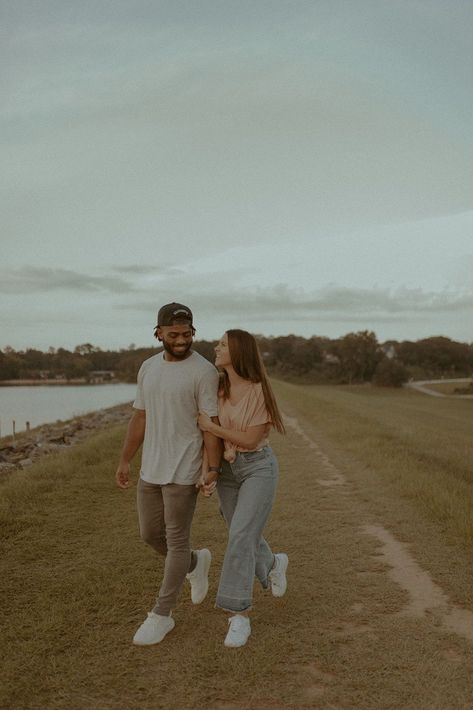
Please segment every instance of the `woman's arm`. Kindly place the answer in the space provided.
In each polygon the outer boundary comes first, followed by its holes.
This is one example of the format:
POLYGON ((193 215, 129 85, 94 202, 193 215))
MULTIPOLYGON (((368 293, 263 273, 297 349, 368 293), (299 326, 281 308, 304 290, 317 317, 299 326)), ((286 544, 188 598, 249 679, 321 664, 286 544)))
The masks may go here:
POLYGON ((268 424, 263 424, 250 427, 245 432, 235 430, 227 429, 214 422, 204 413, 199 413, 198 423, 201 430, 209 432, 220 438, 231 442, 246 449, 252 449, 261 441, 267 429, 268 424))

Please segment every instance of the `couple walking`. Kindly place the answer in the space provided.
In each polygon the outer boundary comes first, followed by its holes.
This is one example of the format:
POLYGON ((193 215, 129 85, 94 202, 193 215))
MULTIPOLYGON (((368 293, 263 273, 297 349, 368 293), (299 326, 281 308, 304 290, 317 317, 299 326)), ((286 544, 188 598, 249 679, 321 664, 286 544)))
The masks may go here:
POLYGON ((137 490, 137 502, 140 532, 142 539, 165 558, 164 575, 155 606, 135 634, 133 641, 136 645, 150 645, 161 642, 175 624, 172 613, 186 578, 190 582, 192 603, 201 604, 207 593, 211 554, 208 549, 190 550, 190 531, 199 488, 206 497, 217 491, 222 514, 230 530, 215 605, 232 614, 224 644, 228 647, 244 646, 251 632, 249 615, 255 574, 265 590, 270 587, 274 596, 280 597, 285 593, 288 558, 284 553, 273 554, 262 534, 271 510, 277 484, 278 463, 267 441, 271 426, 282 433, 285 429, 254 338, 244 330, 228 330, 217 345, 215 367, 191 348, 194 334, 192 311, 182 304, 170 303, 159 309, 155 336, 165 349, 143 362, 138 375, 137 393, 116 475, 117 485, 124 490, 129 487, 130 462, 143 443, 141 470, 137 490))

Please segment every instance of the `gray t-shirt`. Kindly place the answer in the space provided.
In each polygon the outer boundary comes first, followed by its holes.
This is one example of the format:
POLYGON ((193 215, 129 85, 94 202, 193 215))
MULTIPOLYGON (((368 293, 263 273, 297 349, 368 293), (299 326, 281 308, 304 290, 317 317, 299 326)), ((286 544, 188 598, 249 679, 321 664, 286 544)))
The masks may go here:
POLYGON ((146 424, 140 477, 147 482, 162 485, 170 483, 189 485, 196 483, 199 477, 202 459, 202 434, 197 424, 198 411, 204 411, 209 417, 217 416, 218 373, 215 367, 197 352, 193 351, 189 357, 181 361, 166 361, 162 352, 144 361, 139 371, 136 397, 133 407, 146 411, 146 424))

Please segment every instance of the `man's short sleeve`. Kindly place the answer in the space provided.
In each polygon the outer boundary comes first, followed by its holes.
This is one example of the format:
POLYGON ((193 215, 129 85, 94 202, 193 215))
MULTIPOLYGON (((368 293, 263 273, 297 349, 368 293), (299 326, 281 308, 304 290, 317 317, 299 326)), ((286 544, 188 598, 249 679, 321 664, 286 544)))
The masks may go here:
POLYGON ((210 417, 218 416, 217 391, 218 393, 219 378, 218 371, 212 367, 205 371, 205 373, 201 376, 198 387, 197 402, 199 411, 206 413, 210 417))
POLYGON ((143 410, 145 410, 145 403, 143 387, 143 366, 141 366, 138 373, 137 382, 137 389, 135 399, 133 403, 133 408, 143 410))

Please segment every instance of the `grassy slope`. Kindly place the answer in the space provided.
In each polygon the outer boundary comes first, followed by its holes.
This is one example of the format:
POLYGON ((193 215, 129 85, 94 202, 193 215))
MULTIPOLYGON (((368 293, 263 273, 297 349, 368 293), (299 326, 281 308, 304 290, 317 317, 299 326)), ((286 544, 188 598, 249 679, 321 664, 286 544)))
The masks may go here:
POLYGON ((446 530, 458 540, 473 546, 473 442, 473 401, 434 398, 404 390, 384 390, 368 386, 348 387, 305 387, 303 399, 300 387, 278 382, 277 390, 288 406, 295 408, 315 431, 344 452, 352 455, 358 463, 368 467, 386 482, 396 487, 399 494, 409 498, 419 513, 443 522, 446 530))
MULTIPOLYGON (((311 453, 295 433, 273 440, 281 462, 281 483, 267 535, 276 550, 287 549, 291 557, 290 592, 280 601, 256 589, 252 639, 247 648, 230 652, 221 645, 226 631, 226 617, 212 608, 226 532, 218 516, 216 499, 200 500, 193 531, 194 546, 210 546, 214 556, 210 595, 199 608, 192 607, 186 589, 175 613, 176 628, 163 644, 149 649, 136 649, 129 641, 152 602, 163 566, 138 539, 133 491, 119 492, 112 483, 114 466, 124 428, 98 434, 75 449, 11 476, 2 486, 0 512, 2 565, 2 608, 9 618, 2 630, 2 685, 0 707, 109 708, 255 708, 278 707, 362 708, 467 707, 473 670, 467 642, 433 633, 419 622, 392 615, 403 604, 403 593, 386 579, 372 540, 359 534, 360 526, 376 514, 407 539, 418 536, 417 550, 425 563, 439 573, 458 570, 462 545, 471 546, 471 429, 473 408, 470 402, 452 402, 406 393, 377 393, 361 388, 304 388, 277 383, 278 394, 285 410, 297 415, 305 430, 322 443, 335 463, 350 479, 350 496, 318 486, 311 453)), ((453 597, 464 601, 473 579, 466 573, 448 589, 453 597)))

